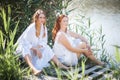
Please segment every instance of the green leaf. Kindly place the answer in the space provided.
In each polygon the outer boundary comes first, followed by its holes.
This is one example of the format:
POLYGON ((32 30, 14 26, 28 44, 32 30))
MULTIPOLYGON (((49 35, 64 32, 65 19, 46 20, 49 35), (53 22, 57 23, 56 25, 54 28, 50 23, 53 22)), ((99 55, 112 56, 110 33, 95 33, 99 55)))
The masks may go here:
POLYGON ((85 68, 85 64, 82 60, 82 75, 84 78, 85 68))
POLYGON ((3 35, 1 29, 0 32, 0 46, 1 44, 3 48, 3 35))
POLYGON ((71 12, 75 10, 77 8, 72 8, 74 9, 70 9, 70 10, 66 12, 67 15, 71 12))
POLYGON ((11 13, 11 9, 9 4, 8 6, 8 14, 10 17, 11 13))
POLYGON ((6 33, 8 33, 7 23, 6 18, 6 14, 4 9, 2 9, 2 16, 4 27, 6 33))
POLYGON ((91 23, 91 21, 89 17, 88 22, 88 26, 90 29, 91 23))
POLYGON ((120 63, 120 53, 119 48, 116 47, 115 50, 115 57, 117 62, 120 63))
POLYGON ((14 40, 17 30, 19 22, 19 20, 16 24, 14 29, 12 33, 11 31, 10 38, 10 44, 9 42, 8 46, 9 48, 12 44, 13 45, 14 40))

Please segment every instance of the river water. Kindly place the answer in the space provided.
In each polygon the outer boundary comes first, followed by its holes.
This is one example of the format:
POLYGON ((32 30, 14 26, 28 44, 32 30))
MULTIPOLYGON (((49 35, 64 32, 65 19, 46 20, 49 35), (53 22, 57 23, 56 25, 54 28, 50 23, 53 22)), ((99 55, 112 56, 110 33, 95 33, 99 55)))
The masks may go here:
MULTIPOLYGON (((92 23, 93 22, 95 23, 91 26, 98 26, 102 25, 103 29, 103 34, 104 32, 106 41, 105 46, 108 52, 112 55, 114 55, 115 51, 115 48, 111 45, 119 45, 120 47, 120 0, 72 0, 72 1, 67 8, 67 10, 69 10, 74 8, 76 9, 69 13, 69 15, 70 21, 74 20, 76 18, 75 16, 79 14, 84 15, 87 17, 90 17, 92 23)), ((93 27, 96 28, 98 27, 93 27)))

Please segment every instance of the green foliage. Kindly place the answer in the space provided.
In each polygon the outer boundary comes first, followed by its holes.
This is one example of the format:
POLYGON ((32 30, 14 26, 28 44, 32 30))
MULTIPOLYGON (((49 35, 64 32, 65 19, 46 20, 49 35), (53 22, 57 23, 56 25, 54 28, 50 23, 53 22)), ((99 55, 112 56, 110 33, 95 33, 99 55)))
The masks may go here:
POLYGON ((54 63, 52 63, 52 64, 55 69, 55 71, 57 75, 58 80, 62 80, 61 73, 60 69, 56 67, 54 63))
POLYGON ((10 15, 7 15, 5 9, 3 8, 0 9, 1 13, 0 14, 1 19, 2 19, 4 27, 3 25, 2 28, 4 30, 0 30, 0 35, 1 41, 0 39, 1 48, 0 49, 1 53, 5 53, 9 54, 11 50, 13 53, 14 51, 14 47, 13 49, 14 42, 13 44, 15 36, 19 22, 20 21, 16 22, 15 28, 12 30, 10 28, 10 21, 11 17, 10 19, 11 15, 10 16, 11 12, 10 14, 11 10, 9 6, 8 7, 8 14, 10 15))
POLYGON ((115 51, 114 58, 113 56, 111 60, 110 58, 111 68, 112 72, 113 70, 113 76, 117 79, 119 80, 120 78, 120 70, 119 72, 120 68, 120 53, 119 49, 120 51, 120 46, 116 45, 114 45, 115 49, 115 51))
POLYGON ((28 71, 30 71, 26 68, 22 69, 20 66, 21 64, 19 60, 19 56, 14 55, 16 47, 15 45, 14 47, 14 41, 17 29, 19 22, 18 20, 15 24, 14 22, 14 26, 13 30, 10 29, 11 25, 10 22, 11 24, 11 10, 9 6, 8 5, 8 9, 6 10, 3 8, 0 9, 1 13, 0 11, 0 17, 1 21, 3 21, 2 31, 0 28, 0 79, 3 80, 21 80, 23 79, 23 75, 28 74, 28 71), (7 10, 8 12, 8 13, 6 12, 7 10), (10 15, 7 15, 8 14, 10 15))
POLYGON ((19 60, 18 62, 19 59, 17 58, 19 57, 12 54, 13 53, 9 54, 5 53, 7 54, 1 54, 0 57, 0 79, 5 80, 21 80, 24 78, 22 77, 26 75, 29 73, 25 73, 28 71, 28 68, 23 69, 21 68, 20 67, 21 64, 19 60))
POLYGON ((117 62, 120 63, 120 53, 119 49, 120 47, 119 46, 115 46, 115 57, 117 62))
POLYGON ((74 67, 76 68, 71 67, 71 69, 66 72, 64 72, 64 73, 68 80, 78 80, 78 77, 79 71, 77 66, 74 67))
POLYGON ((62 80, 63 78, 62 74, 63 76, 63 70, 58 67, 51 61, 51 66, 50 66, 46 68, 45 67, 43 71, 46 76, 49 75, 49 76, 53 76, 58 78, 58 80, 62 80))
POLYGON ((85 62, 82 61, 82 78, 84 78, 85 74, 84 76, 85 70, 85 62))

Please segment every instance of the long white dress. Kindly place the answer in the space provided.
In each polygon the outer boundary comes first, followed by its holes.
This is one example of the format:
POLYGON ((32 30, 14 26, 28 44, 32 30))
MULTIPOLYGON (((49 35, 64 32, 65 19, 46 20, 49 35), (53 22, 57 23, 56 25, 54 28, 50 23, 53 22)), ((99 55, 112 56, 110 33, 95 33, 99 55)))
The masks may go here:
POLYGON ((59 31, 56 36, 54 45, 53 46, 53 50, 56 56, 57 56, 61 63, 62 63, 69 66, 73 66, 78 64, 78 61, 77 54, 69 50, 63 45, 58 41, 58 40, 60 36, 61 35, 65 35, 65 36, 73 47, 75 47, 82 42, 81 41, 80 39, 76 39, 70 36, 70 35, 63 32, 59 31))
POLYGON ((47 28, 45 28, 45 30, 44 30, 43 26, 41 26, 41 29, 39 38, 37 37, 36 36, 36 32, 35 34, 36 30, 35 27, 35 23, 31 23, 33 24, 30 24, 20 37, 17 42, 16 44, 18 44, 17 50, 16 48, 17 53, 21 53, 23 56, 24 58, 25 56, 25 55, 29 54, 32 60, 32 64, 34 65, 36 69, 41 70, 45 67, 49 66, 48 65, 48 62, 53 58, 54 54, 52 50, 47 44, 47 38, 48 40, 47 32, 47 28), (37 58, 39 57, 35 55, 30 49, 33 47, 39 46, 37 45, 42 45, 43 47, 38 50, 40 50, 42 54, 42 58, 37 58), (44 31, 45 31, 45 34, 46 32, 46 36, 44 37, 42 37, 44 33, 44 31))

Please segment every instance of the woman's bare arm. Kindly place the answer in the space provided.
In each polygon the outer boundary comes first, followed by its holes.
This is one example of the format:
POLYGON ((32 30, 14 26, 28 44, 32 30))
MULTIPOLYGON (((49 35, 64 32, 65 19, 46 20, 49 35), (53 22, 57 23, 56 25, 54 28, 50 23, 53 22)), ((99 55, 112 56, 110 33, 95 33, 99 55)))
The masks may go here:
POLYGON ((69 33, 72 37, 77 38, 78 38, 87 44, 88 44, 87 40, 82 36, 74 32, 70 31, 68 31, 68 35, 69 33))
POLYGON ((87 49, 80 49, 72 46, 64 34, 61 34, 58 39, 58 42, 62 44, 64 46, 69 50, 75 53, 81 53, 85 51, 87 49))
POLYGON ((32 47, 31 49, 35 55, 37 55, 40 59, 42 57, 42 53, 40 52, 38 48, 40 47, 39 45, 36 49, 36 47, 32 47))

